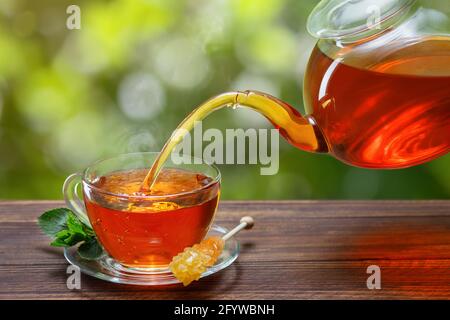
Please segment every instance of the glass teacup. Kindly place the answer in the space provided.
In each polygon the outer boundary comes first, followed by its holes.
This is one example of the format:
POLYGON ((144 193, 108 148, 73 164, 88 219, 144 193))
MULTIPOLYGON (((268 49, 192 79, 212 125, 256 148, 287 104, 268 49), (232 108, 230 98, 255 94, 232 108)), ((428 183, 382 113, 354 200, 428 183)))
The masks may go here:
POLYGON ((169 160, 165 167, 165 180, 161 177, 161 183, 156 184, 156 192, 149 194, 137 192, 136 187, 143 179, 148 168, 156 157, 158 153, 131 153, 97 162, 80 173, 73 174, 65 181, 63 191, 67 206, 74 211, 83 222, 92 227, 100 243, 108 254, 124 268, 152 270, 165 270, 173 257, 184 249, 201 241, 207 233, 212 223, 217 208, 220 192, 220 172, 215 166, 199 162, 190 157, 184 157, 181 165, 169 160), (78 185, 82 187, 83 201, 77 193, 78 185), (181 180, 174 184, 175 179, 181 180))

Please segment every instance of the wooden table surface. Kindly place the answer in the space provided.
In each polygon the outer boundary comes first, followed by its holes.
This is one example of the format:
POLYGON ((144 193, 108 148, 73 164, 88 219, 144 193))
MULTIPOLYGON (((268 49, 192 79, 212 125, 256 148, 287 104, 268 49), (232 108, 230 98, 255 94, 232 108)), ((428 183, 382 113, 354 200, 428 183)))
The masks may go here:
POLYGON ((230 228, 244 215, 252 215, 257 222, 253 230, 240 233, 238 237, 241 242, 241 253, 237 261, 228 268, 185 288, 179 285, 162 287, 145 287, 113 284, 83 275, 81 279, 81 290, 68 290, 66 284, 66 269, 68 265, 63 256, 61 249, 49 247, 49 238, 41 234, 36 224, 36 218, 47 209, 64 206, 61 201, 9 201, 0 203, 0 299, 223 299, 377 299, 382 298, 405 299, 450 299, 450 201, 245 201, 221 202, 217 217, 217 223, 230 228), (381 269, 381 290, 367 290, 367 267, 371 265, 378 265, 381 269))

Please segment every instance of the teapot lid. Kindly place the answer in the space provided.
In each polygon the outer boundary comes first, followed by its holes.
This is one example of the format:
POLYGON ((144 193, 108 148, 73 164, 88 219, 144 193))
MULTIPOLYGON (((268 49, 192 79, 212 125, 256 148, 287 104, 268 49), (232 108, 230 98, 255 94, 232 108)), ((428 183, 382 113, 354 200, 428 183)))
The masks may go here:
POLYGON ((310 34, 317 38, 342 40, 345 39, 351 39, 355 40, 380 32, 380 29, 384 29, 393 24, 407 13, 416 0, 322 0, 313 10, 308 19, 307 27, 310 34))

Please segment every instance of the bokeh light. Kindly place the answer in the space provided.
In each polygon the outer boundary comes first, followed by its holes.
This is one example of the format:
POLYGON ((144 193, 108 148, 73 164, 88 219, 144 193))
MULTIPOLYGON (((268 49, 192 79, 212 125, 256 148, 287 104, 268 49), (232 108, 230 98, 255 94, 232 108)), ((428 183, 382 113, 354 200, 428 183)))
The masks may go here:
POLYGON ((118 97, 121 110, 123 111, 125 115, 131 119, 138 120, 147 120, 152 118, 159 113, 165 104, 165 93, 163 88, 157 79, 150 74, 140 73, 135 73, 126 76, 120 84, 119 88, 118 97))
POLYGON ((155 55, 154 66, 160 77, 169 85, 179 89, 193 89, 201 86, 206 79, 210 69, 210 64, 208 58, 202 50, 202 46, 193 39, 185 38, 174 38, 160 44, 155 55))

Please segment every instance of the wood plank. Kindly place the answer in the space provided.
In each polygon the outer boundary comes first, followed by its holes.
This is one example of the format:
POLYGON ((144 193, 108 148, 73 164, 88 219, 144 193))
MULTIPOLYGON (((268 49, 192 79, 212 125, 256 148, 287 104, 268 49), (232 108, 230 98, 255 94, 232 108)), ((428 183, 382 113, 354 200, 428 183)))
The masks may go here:
POLYGON ((50 298, 63 299, 290 299, 308 298, 343 299, 385 298, 450 299, 450 201, 222 201, 216 218, 219 224, 230 227, 244 215, 252 215, 256 220, 255 228, 238 235, 242 245, 241 257, 231 267, 186 288, 181 286, 159 287, 142 287, 113 284, 82 275, 82 290, 68 290, 66 286, 66 262, 60 249, 48 247, 48 238, 41 234, 35 222, 37 217, 45 210, 64 205, 59 201, 7 201, 0 204, 0 299, 50 298), (374 263, 382 269, 382 290, 368 290, 366 286, 366 268, 374 263))

